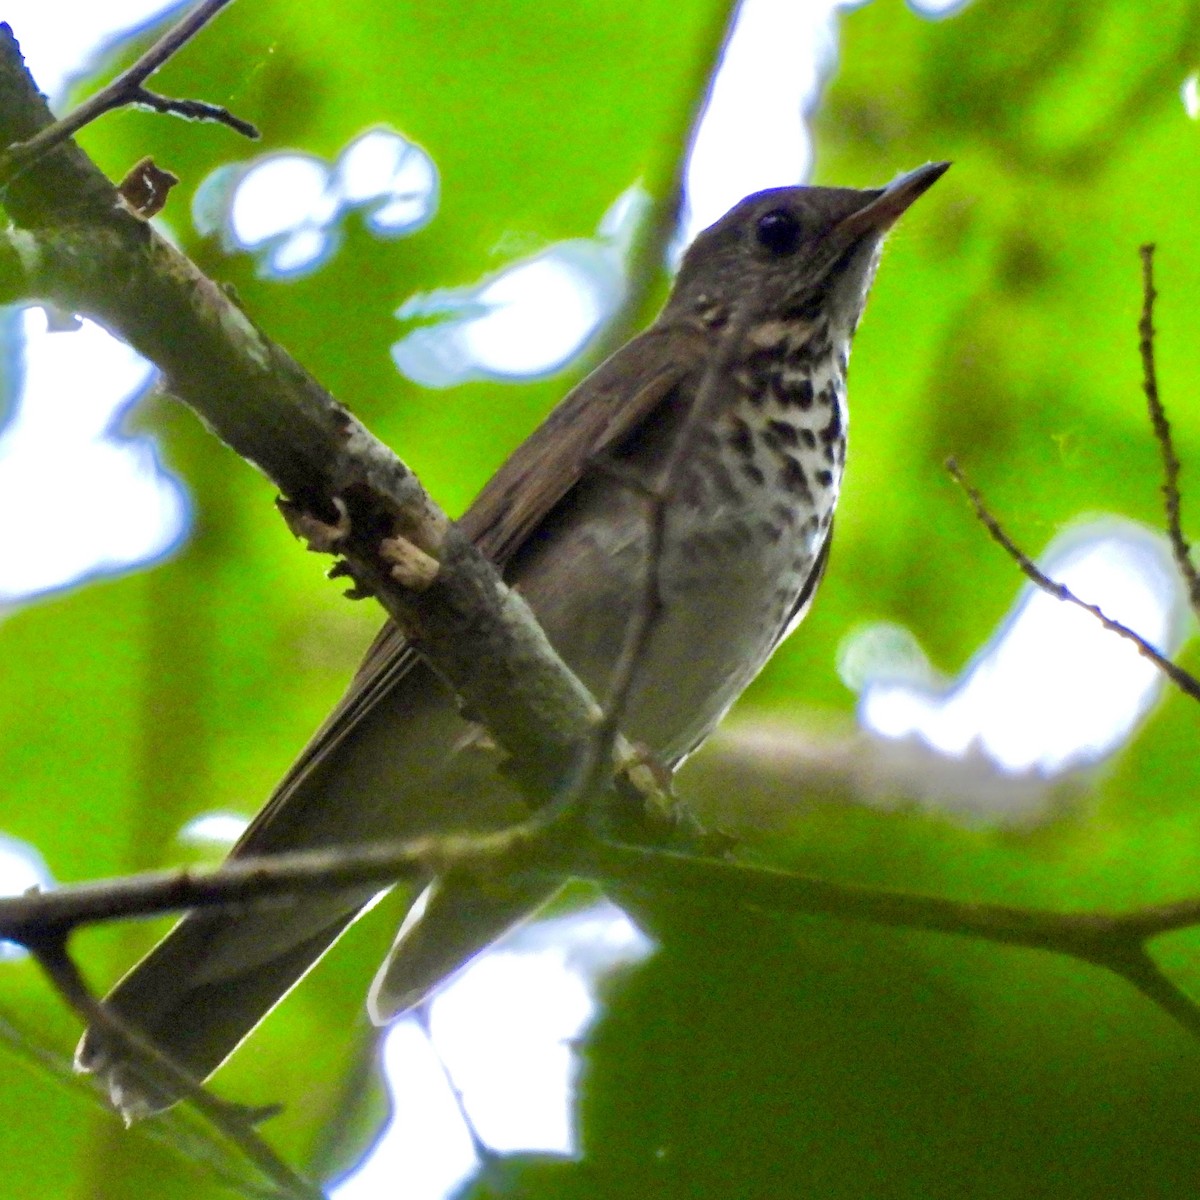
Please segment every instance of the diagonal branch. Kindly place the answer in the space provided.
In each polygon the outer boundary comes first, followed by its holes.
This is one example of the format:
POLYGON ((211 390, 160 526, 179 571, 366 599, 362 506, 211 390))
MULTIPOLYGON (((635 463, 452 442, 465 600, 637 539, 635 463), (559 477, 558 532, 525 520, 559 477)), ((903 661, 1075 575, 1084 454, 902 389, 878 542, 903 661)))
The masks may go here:
POLYGON ((210 1093, 187 1072, 95 998, 68 952, 65 936, 51 934, 29 944, 30 951, 57 991, 88 1026, 103 1030, 110 1043, 122 1046, 141 1062, 150 1064, 159 1077, 169 1081, 173 1090, 185 1097, 269 1179, 278 1190, 278 1195, 293 1200, 324 1200, 324 1192, 294 1173, 254 1129, 255 1114, 220 1099, 210 1093))
POLYGON ((400 843, 386 842, 349 849, 330 849, 230 859, 218 869, 153 872, 0 898, 0 937, 32 948, 48 938, 65 936, 78 925, 203 908, 255 903, 287 905, 304 892, 354 890, 366 884, 388 884, 404 879, 425 879, 434 874, 524 872, 536 861, 543 871, 555 867, 566 875, 560 854, 547 851, 557 834, 539 819, 492 834, 430 837, 400 843))
MULTIPOLYGON (((221 1133, 204 1120, 189 1119, 183 1112, 163 1121, 142 1123, 137 1127, 136 1136, 154 1145, 178 1160, 180 1166, 209 1176, 219 1186, 248 1200, 278 1200, 278 1188, 261 1177, 257 1171, 248 1172, 245 1156, 237 1151, 221 1133)), ((31 1068, 75 1097, 84 1097, 111 1112, 97 1084, 74 1071, 71 1063, 44 1024, 36 1024, 39 1015, 29 1011, 0 1008, 0 1041, 8 1054, 16 1054, 31 1068)), ((314 1174, 320 1176, 322 1172, 315 1168, 314 1174)))
MULTIPOLYGON (((264 336, 221 288, 148 226, 117 205, 112 185, 74 144, 65 143, 9 185, 5 204, 18 227, 0 235, 0 303, 52 300, 62 308, 92 316, 160 367, 173 394, 192 407, 222 440, 261 469, 281 489, 292 525, 317 548, 340 555, 360 591, 373 594, 514 760, 518 781, 535 804, 554 794, 591 742, 601 711, 593 698, 557 656, 523 600, 506 587, 474 545, 442 513, 410 470, 277 345, 264 336)), ((51 124, 51 116, 22 63, 12 35, 0 30, 0 145, 51 124)), ((653 805, 659 803, 661 790, 643 775, 631 787, 653 805)))
POLYGON ((1149 954, 1143 944, 1128 945, 1126 955, 1097 965, 1106 966, 1126 980, 1194 1037, 1200 1037, 1200 1006, 1166 975, 1149 954))
POLYGON ((654 301, 654 285, 662 275, 671 241, 677 236, 685 199, 686 174, 697 130, 709 104, 714 82, 735 27, 741 6, 737 0, 714 10, 704 43, 704 51, 697 64, 694 81, 676 115, 673 131, 664 141, 676 150, 671 157, 662 156, 645 184, 651 199, 651 211, 638 228, 626 262, 626 286, 624 300, 588 352, 587 359, 593 367, 623 345, 646 323, 648 305, 654 301))
POLYGON ((674 436, 668 452, 651 481, 630 477, 625 471, 605 461, 592 464, 642 497, 645 509, 646 536, 640 593, 627 628, 596 734, 597 760, 607 760, 630 700, 636 677, 663 612, 661 571, 669 508, 681 483, 682 468, 693 457, 698 431, 710 422, 715 409, 724 401, 724 383, 745 332, 758 313, 749 298, 736 307, 707 360, 687 414, 674 436))
POLYGON ((189 119, 220 122, 251 139, 260 137, 256 127, 220 106, 201 101, 171 99, 150 91, 143 86, 146 80, 172 57, 225 7, 231 0, 204 0, 144 53, 134 64, 66 116, 50 124, 28 139, 11 144, 0 158, 0 187, 103 114, 123 106, 138 105, 189 119))
MULTIPOLYGON (((710 100, 713 84, 737 20, 740 4, 735 0, 715 12, 697 75, 697 83, 680 109, 674 155, 662 158, 655 176, 648 182, 652 211, 639 228, 627 260, 625 298, 588 357, 597 363, 624 344, 643 321, 645 305, 653 298, 653 286, 663 269, 667 248, 678 230, 684 199, 686 172, 696 132, 710 100)), ((591 470, 603 473, 640 495, 645 505, 646 538, 640 591, 616 661, 592 742, 557 798, 559 805, 570 806, 607 782, 595 776, 613 758, 636 678, 663 608, 660 569, 666 530, 667 487, 661 483, 649 488, 602 455, 588 463, 591 470)), ((670 806, 658 801, 648 815, 661 828, 672 829, 699 848, 708 841, 700 825, 684 806, 670 806)), ((625 774, 643 767, 642 775, 659 776, 665 789, 669 773, 658 763, 644 758, 636 748, 632 757, 625 757, 625 774)), ((718 365, 710 360, 700 389, 715 387, 718 365)), ((683 428, 676 433, 672 465, 679 462, 682 441, 694 437, 683 428)), ((611 815, 588 806, 587 817, 601 817, 600 825, 611 815)))
POLYGON ((746 905, 777 913, 815 915, 962 936, 990 942, 1065 955, 1109 971, 1129 982, 1192 1035, 1200 1038, 1200 1006, 1164 973, 1147 952, 1147 943, 1158 936, 1200 924, 1200 897, 1118 913, 1062 913, 1038 909, 972 902, 837 883, 767 868, 715 861, 650 848, 594 843, 585 848, 589 859, 581 874, 600 883, 667 896, 700 895, 706 905, 746 905))
POLYGON ((1140 654, 1151 662, 1186 695, 1200 702, 1200 681, 1160 652, 1141 636, 1124 624, 1107 616, 1098 605, 1084 601, 1063 584, 1048 577, 1014 542, 987 507, 980 494, 968 481, 955 460, 951 457, 946 464, 947 470, 967 495, 978 518, 993 539, 1006 551, 1026 577, 1040 589, 1055 598, 1074 605, 1096 618, 1104 628, 1130 642, 1140 654))

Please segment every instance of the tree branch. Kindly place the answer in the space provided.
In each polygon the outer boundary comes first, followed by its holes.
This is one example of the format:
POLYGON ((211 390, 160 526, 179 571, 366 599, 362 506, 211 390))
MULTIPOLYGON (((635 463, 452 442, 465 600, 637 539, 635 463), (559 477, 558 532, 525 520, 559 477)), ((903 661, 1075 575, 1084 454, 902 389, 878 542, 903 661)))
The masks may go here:
MULTIPOLYGON (((505 879, 506 883, 580 878, 620 890, 672 898, 691 897, 696 903, 747 906, 779 914, 818 916, 955 935, 1074 957, 1124 977, 1190 1032, 1200 1037, 1200 1007, 1160 971, 1145 948, 1156 937, 1200 925, 1200 896, 1116 913, 1069 913, 951 899, 834 882, 765 867, 734 863, 646 847, 616 844, 581 833, 577 823, 533 823, 490 835, 428 838, 409 842, 234 860, 210 872, 153 873, 0 899, 0 936, 21 943, 43 958, 47 947, 63 946, 71 931, 80 924, 203 907, 282 903, 301 894, 375 884, 380 886, 415 875, 505 879)), ((77 1009, 78 997, 67 995, 77 1009)))
POLYGON ((625 263, 626 281, 625 298, 587 353, 587 363, 593 367, 626 343, 645 324, 647 303, 653 298, 655 282, 663 275, 668 248, 678 232, 685 196, 686 172, 695 135, 710 101, 713 83, 735 27, 741 4, 733 0, 724 9, 715 11, 707 31, 706 52, 696 69, 695 84, 680 107, 672 137, 666 140, 678 149, 670 161, 662 160, 646 185, 653 206, 637 231, 625 263))
POLYGON ((1097 619, 1103 627, 1130 642, 1140 654, 1151 662, 1178 688, 1192 699, 1200 701, 1200 681, 1161 653, 1140 635, 1122 623, 1107 616, 1099 606, 1082 600, 1063 584, 1048 577, 1013 541, 986 506, 980 494, 967 480, 952 457, 946 461, 946 467, 951 476, 966 493, 978 518, 991 536, 1008 554, 1026 577, 1040 589, 1058 600, 1073 604, 1097 619))
MULTIPOLYGON (((318 548, 341 555, 359 590, 373 594, 514 760, 517 780, 535 802, 555 794, 592 742, 600 707, 555 653, 523 600, 504 585, 490 564, 434 503, 412 472, 278 346, 264 336, 223 290, 147 225, 119 206, 110 181, 72 144, 66 142, 9 184, 5 205, 19 227, 0 236, 0 302, 17 303, 40 299, 95 318, 160 367, 172 392, 196 411, 223 441, 259 467, 281 490, 292 524, 318 548)), ((0 144, 52 123, 8 30, 0 32, 0 144)), ((641 772, 634 786, 656 810, 670 811, 670 801, 641 772)), ((623 743, 618 756, 633 760, 623 743)))
MULTIPOLYGON (((635 683, 637 671, 645 659, 653 633, 663 613, 661 567, 664 550, 668 509, 680 484, 681 467, 693 457, 698 431, 709 423, 724 398, 724 382, 748 326, 758 314, 752 299, 744 299, 732 312, 707 361, 690 406, 654 478, 647 482, 629 476, 609 462, 593 464, 607 470, 610 477, 641 495, 645 506, 646 538, 638 600, 629 620, 593 745, 593 760, 600 763, 609 759, 635 683)), ((697 826, 688 825, 682 831, 694 839, 702 833, 697 826)))
MULTIPOLYGON (((119 206, 112 185, 68 139, 72 128, 27 149, 54 126, 6 26, 0 32, 0 144, 25 141, 23 170, 9 179, 5 204, 17 227, 0 237, 0 301, 47 299, 100 320, 162 368, 172 389, 239 453, 256 463, 282 490, 289 519, 316 547, 342 555, 357 585, 376 596, 524 769, 531 795, 552 795, 594 745, 605 714, 553 652, 528 610, 433 503, 410 471, 243 314, 224 292, 145 224, 119 206)), ((236 860, 215 871, 140 876, 0 900, 0 935, 29 946, 61 992, 82 1016, 125 1041, 166 1073, 172 1069, 96 1003, 65 950, 68 933, 81 923, 233 903, 286 903, 298 894, 432 874, 555 880, 571 874, 607 884, 791 914, 821 915, 959 935, 1073 956, 1120 974, 1192 1032, 1200 1035, 1200 1008, 1161 973, 1144 948, 1157 935, 1200 924, 1200 897, 1120 914, 1065 914, 860 888, 782 872, 600 841, 545 819, 497 834, 236 860)), ((1200 686, 1135 635, 1047 578, 1018 550, 953 467, 991 533, 1038 586, 1079 605, 1135 643, 1185 690, 1200 698, 1200 686)), ((653 618, 656 563, 652 545, 643 627, 632 634, 607 720, 611 726, 653 618)), ((691 424, 702 419, 708 400, 703 385, 664 475, 668 495, 674 461, 686 452, 691 424)), ((295 1195, 316 1195, 304 1182, 273 1175, 295 1195)), ((191 15, 209 19, 227 0, 210 0, 191 15)), ((199 1091, 198 1103, 245 1115, 199 1091)))
POLYGON ((211 1094, 185 1069, 181 1067, 94 997, 67 950, 65 936, 50 934, 28 944, 30 951, 57 991, 88 1026, 102 1030, 110 1044, 122 1046, 136 1059, 169 1083, 174 1093, 185 1097, 275 1185, 280 1196, 296 1200, 324 1200, 324 1192, 295 1173, 254 1130, 254 1122, 262 1116, 222 1100, 211 1094))
MULTIPOLYGON (((1200 578, 1181 524, 1181 497, 1178 484, 1181 465, 1176 453, 1170 427, 1158 390, 1154 350, 1153 308, 1157 295, 1153 280, 1154 244, 1143 244, 1139 250, 1142 262, 1143 305, 1138 327, 1144 391, 1155 440, 1159 446, 1163 464, 1163 491, 1169 539, 1176 564, 1184 581, 1193 611, 1200 617, 1200 578)), ((1099 606, 1082 600, 1063 584, 1048 578, 1009 536, 985 504, 980 494, 968 481, 952 457, 946 461, 946 469, 968 497, 981 523, 1033 584, 1055 598, 1073 604, 1094 616, 1106 629, 1126 639, 1186 695, 1200 701, 1200 681, 1166 657, 1132 629, 1106 615, 1099 606)))
POLYGON ((256 127, 220 106, 203 101, 171 99, 149 91, 142 86, 147 78, 160 68, 225 7, 231 0, 203 0, 195 8, 151 47, 128 69, 66 116, 48 125, 26 140, 12 143, 0 158, 0 187, 103 114, 123 106, 138 105, 189 119, 222 123, 249 138, 256 139, 260 136, 256 127))
POLYGON ((211 871, 184 870, 147 873, 0 898, 0 937, 33 948, 48 938, 65 936, 80 924, 247 903, 286 904, 304 892, 353 890, 363 884, 384 886, 406 878, 426 879, 432 874, 468 873, 482 875, 527 871, 536 859, 542 871, 566 870, 560 850, 550 851, 559 838, 558 828, 537 819, 493 834, 432 837, 403 842, 383 842, 351 849, 342 848, 236 858, 211 871))

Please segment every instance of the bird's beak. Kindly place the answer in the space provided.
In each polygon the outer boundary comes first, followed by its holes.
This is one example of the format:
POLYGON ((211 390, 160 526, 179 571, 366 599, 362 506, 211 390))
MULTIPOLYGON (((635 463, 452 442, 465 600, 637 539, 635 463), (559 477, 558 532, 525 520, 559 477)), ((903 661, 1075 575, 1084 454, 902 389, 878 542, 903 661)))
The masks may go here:
POLYGON ((875 198, 839 223, 836 233, 856 239, 869 233, 882 234, 925 192, 950 168, 950 162, 927 163, 900 176, 876 194, 875 198))

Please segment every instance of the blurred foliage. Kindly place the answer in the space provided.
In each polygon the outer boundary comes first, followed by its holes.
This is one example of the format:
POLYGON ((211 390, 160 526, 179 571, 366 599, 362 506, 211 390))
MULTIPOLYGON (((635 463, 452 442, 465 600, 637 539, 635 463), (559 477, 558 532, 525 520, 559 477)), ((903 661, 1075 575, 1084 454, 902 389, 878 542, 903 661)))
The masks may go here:
MULTIPOLYGON (((1139 242, 1159 242, 1161 384, 1186 464, 1200 468, 1200 414, 1191 402, 1200 256, 1195 230, 1200 157, 1178 89, 1200 62, 1200 3, 981 1, 933 22, 893 0, 875 0, 841 15, 839 67, 816 116, 817 181, 868 185, 929 158, 957 164, 893 237, 853 357, 853 446, 831 570, 812 616, 752 689, 743 711, 853 707, 834 670, 835 646, 853 624, 883 618, 911 626, 942 669, 957 671, 990 633, 1018 590, 1013 568, 986 540, 941 467, 954 452, 1031 552, 1080 511, 1113 510, 1156 524, 1159 472, 1138 389, 1139 242)), ((1200 1048, 1125 986, 1068 962, 947 939, 673 908, 651 914, 663 953, 611 986, 605 1015, 585 1049, 581 1164, 518 1157, 496 1163, 473 1193, 533 1196, 1163 1197, 1187 1194, 1200 1170, 1200 1048)), ((466 283, 556 239, 589 235, 614 198, 639 177, 660 196, 670 178, 725 15, 716 0, 435 5, 354 0, 328 7, 242 0, 155 78, 161 91, 225 103, 264 130, 264 148, 299 148, 330 159, 364 128, 386 123, 428 149, 441 173, 436 219, 412 238, 382 243, 354 224, 338 255, 312 276, 280 284, 190 232, 189 196, 214 167, 257 154, 223 129, 122 112, 86 130, 81 142, 115 178, 145 153, 183 179, 164 218, 205 270, 235 285, 248 311, 413 464, 448 509, 459 512, 495 465, 570 384, 569 376, 522 386, 478 385, 425 394, 402 382, 389 360, 396 306, 414 292, 466 283)), ((252 812, 338 693, 379 618, 369 605, 349 606, 287 535, 264 484, 168 401, 154 400, 138 416, 193 492, 197 524, 188 545, 167 564, 31 604, 0 625, 2 832, 36 843, 62 881, 185 861, 175 834, 188 817, 217 808, 252 812)), ((1115 907, 1196 892, 1200 873, 1193 710, 1171 694, 1076 809, 1024 833, 965 830, 928 816, 830 808, 807 813, 787 840, 760 849, 776 861, 865 882, 1017 903, 1115 907)), ((286 1101, 268 1133, 292 1162, 346 1163, 377 1117, 378 1092, 345 1083, 360 1057, 362 995, 397 913, 385 904, 354 930, 221 1074, 222 1090, 247 1102, 286 1101)), ((191 1166, 186 1116, 128 1136, 75 1085, 15 1048, 3 1058, 8 1118, 0 1127, 1 1188, 13 1195, 198 1197, 221 1192, 211 1170, 191 1166)), ((69 1054, 75 1028, 28 964, 0 966, 0 1003, 39 1044, 69 1054)), ((110 981, 161 928, 150 923, 82 935, 85 964, 98 983, 110 981)), ((1198 938, 1187 934, 1162 951, 1176 977, 1199 992, 1198 938)))

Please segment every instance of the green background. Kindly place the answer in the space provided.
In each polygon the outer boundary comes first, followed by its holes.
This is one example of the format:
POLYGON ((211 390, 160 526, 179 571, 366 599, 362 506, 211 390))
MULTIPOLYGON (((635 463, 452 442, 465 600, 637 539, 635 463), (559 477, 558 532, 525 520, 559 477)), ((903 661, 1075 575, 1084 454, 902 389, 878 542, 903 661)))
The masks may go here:
MULTIPOLYGON (((750 691, 738 712, 804 720, 815 708, 849 715, 855 702, 835 672, 836 647, 852 627, 881 618, 911 627, 941 670, 957 673, 1010 608, 1018 583, 1013 567, 987 540, 941 466, 953 452, 1032 553, 1080 512, 1111 511, 1159 524, 1159 472, 1138 383, 1139 243, 1159 243, 1159 372, 1191 484, 1200 455, 1194 350, 1200 277, 1198 136, 1178 89, 1200 62, 1200 4, 983 0, 933 22, 894 0, 877 0, 841 14, 838 65, 815 115, 816 181, 869 186, 930 158, 956 162, 891 241, 853 356, 853 440, 832 567, 812 616, 750 691)), ((592 232, 613 199, 637 179, 660 196, 671 178, 726 12, 711 0, 413 3, 348 0, 336 6, 241 0, 155 78, 161 91, 224 103, 264 130, 259 149, 221 129, 123 111, 87 129, 80 140, 114 178, 145 153, 182 178, 165 215, 186 248, 208 272, 235 285, 247 310, 405 458, 453 514, 577 376, 424 393, 400 379, 389 358, 397 305, 414 292, 469 283, 523 252, 592 232), (359 131, 387 124, 428 149, 441 173, 437 216, 414 237, 381 243, 350 218, 341 251, 317 273, 286 283, 256 277, 253 262, 190 233, 190 195, 214 167, 281 147, 333 158, 359 131)), ((653 920, 664 951, 607 986, 605 1012, 583 1050, 581 1163, 515 1157, 494 1164, 479 1196, 1180 1197, 1200 1181, 1200 1046, 1118 981, 1050 957, 917 934, 665 908, 653 920)), ((137 413, 194 496, 195 531, 170 562, 31 603, 0 624, 0 828, 41 848, 58 880, 72 881, 184 861, 176 831, 197 812, 253 810, 338 694, 379 619, 371 604, 349 605, 278 521, 269 487, 170 402, 155 399, 137 413)), ((774 861, 842 879, 1014 903, 1105 908, 1200 892, 1194 710, 1169 693, 1119 756, 1081 781, 1085 794, 1053 820, 1021 832, 962 828, 944 818, 832 805, 809 808, 760 850, 774 861)), ((28 963, 0 966, 5 1121, 0 1126, 0 1192, 17 1196, 222 1195, 218 1171, 242 1171, 185 1113, 127 1134, 65 1070, 78 1028, 28 963)), ((379 1091, 350 1081, 366 1038, 361 999, 396 913, 384 906, 342 943, 218 1078, 224 1095, 288 1107, 265 1131, 292 1163, 324 1173, 351 1163, 383 1111, 379 1091)), ((109 982, 162 927, 146 923, 84 933, 80 957, 97 985, 109 982)), ((1159 948, 1176 979, 1200 993, 1199 938, 1181 934, 1159 948)))

